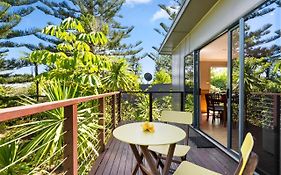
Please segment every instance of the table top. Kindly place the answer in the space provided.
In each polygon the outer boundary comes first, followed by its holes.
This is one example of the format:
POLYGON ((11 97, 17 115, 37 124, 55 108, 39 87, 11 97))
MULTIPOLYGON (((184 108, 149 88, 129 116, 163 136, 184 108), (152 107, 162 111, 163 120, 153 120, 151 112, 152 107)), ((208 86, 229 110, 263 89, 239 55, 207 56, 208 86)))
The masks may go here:
POLYGON ((142 126, 143 122, 138 122, 136 123, 132 123, 123 125, 116 128, 113 132, 113 136, 117 139, 124 142, 131 144, 142 145, 160 145, 171 144, 176 143, 182 140, 186 137, 186 134, 184 130, 178 127, 168 124, 157 122, 152 122, 154 126, 155 130, 153 133, 143 131, 142 126))

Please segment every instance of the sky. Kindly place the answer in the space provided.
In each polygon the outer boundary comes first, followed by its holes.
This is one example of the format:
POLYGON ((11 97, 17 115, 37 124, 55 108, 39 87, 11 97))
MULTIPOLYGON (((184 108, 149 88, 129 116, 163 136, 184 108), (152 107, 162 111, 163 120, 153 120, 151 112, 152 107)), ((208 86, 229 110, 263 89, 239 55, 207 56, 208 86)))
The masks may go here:
MULTIPOLYGON (((172 23, 168 19, 168 15, 162 10, 160 8, 157 4, 163 4, 170 5, 172 1, 162 0, 127 0, 123 6, 120 13, 124 18, 117 18, 118 22, 119 20, 123 26, 134 26, 134 29, 131 33, 131 37, 123 41, 124 42, 130 44, 130 43, 134 44, 138 41, 143 41, 140 47, 144 48, 141 54, 149 53, 153 51, 152 46, 159 47, 164 38, 164 37, 153 30, 159 27, 160 21, 168 24, 172 23)), ((61 21, 51 16, 46 15, 42 12, 36 9, 34 12, 27 16, 23 18, 21 22, 15 29, 25 29, 29 28, 38 27, 42 28, 46 26, 49 21, 55 24, 57 24, 61 21)), ((140 61, 142 68, 142 74, 148 72, 154 74, 154 70, 155 64, 150 58, 146 57, 140 61)), ((11 49, 7 57, 10 58, 17 58, 24 55, 24 52, 28 52, 28 50, 24 48, 19 48, 15 49, 11 49)), ((37 38, 33 36, 28 36, 26 37, 13 39, 13 41, 20 42, 18 43, 25 42, 38 43, 42 42, 37 38)), ((32 68, 28 67, 15 72, 16 73, 30 73, 32 70, 32 68)))
MULTIPOLYGON (((126 25, 131 25, 136 26, 127 42, 133 43, 139 40, 143 41, 142 46, 145 53, 153 52, 152 46, 159 47, 164 38, 165 37, 154 31, 154 28, 159 28, 160 22, 164 22, 168 24, 172 23, 168 20, 168 15, 158 7, 159 3, 169 5, 171 3, 166 0, 128 0, 127 2, 121 11, 121 13, 124 17, 121 22, 126 25)), ((140 61, 142 67, 143 73, 149 72, 153 74, 155 70, 154 71, 155 66, 154 62, 149 58, 145 58, 140 61)))

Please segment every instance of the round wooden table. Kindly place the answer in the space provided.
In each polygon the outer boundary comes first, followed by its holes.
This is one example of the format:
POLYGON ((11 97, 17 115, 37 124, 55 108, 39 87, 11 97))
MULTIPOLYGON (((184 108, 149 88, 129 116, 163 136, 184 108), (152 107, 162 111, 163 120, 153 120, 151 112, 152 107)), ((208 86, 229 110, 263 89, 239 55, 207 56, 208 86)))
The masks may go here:
POLYGON ((178 127, 168 124, 156 122, 152 122, 154 126, 155 130, 153 133, 143 131, 142 126, 143 122, 139 122, 133 123, 123 125, 116 128, 113 132, 113 136, 117 139, 124 142, 129 143, 132 150, 137 161, 137 165, 132 173, 134 175, 137 171, 139 167, 144 174, 156 174, 156 175, 160 174, 156 167, 156 163, 149 151, 147 146, 156 145, 170 145, 166 160, 163 171, 164 175, 168 174, 177 141, 178 142, 184 139, 186 135, 185 131, 178 127), (143 157, 146 159, 150 168, 151 172, 147 170, 142 161, 143 157), (139 145, 141 150, 140 154, 136 146, 139 145))

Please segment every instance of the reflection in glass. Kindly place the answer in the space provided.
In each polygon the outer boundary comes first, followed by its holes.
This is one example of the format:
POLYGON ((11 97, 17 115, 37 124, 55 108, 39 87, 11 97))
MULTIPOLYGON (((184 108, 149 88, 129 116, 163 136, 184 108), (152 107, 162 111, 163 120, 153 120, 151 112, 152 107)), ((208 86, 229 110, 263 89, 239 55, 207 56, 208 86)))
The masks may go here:
POLYGON ((245 26, 245 109, 245 134, 250 131, 255 138, 255 143, 254 150, 259 156, 259 162, 258 169, 264 174, 279 175, 280 171, 279 163, 280 157, 280 103, 281 81, 281 75, 280 68, 281 62, 280 55, 281 53, 280 48, 281 44, 280 33, 281 28, 280 23, 281 16, 280 9, 280 1, 268 1, 254 12, 247 16, 245 26))
POLYGON ((185 99, 185 111, 192 112, 193 112, 193 108, 194 104, 193 99, 193 93, 192 95, 194 84, 194 75, 193 54, 190 54, 186 56, 185 59, 184 64, 185 62, 184 69, 185 73, 184 77, 185 91, 189 92, 191 93, 186 94, 185 99))
POLYGON ((232 31, 232 88, 232 96, 231 100, 232 114, 231 118, 232 120, 232 143, 231 148, 237 152, 239 152, 239 132, 238 128, 239 120, 238 114, 239 108, 239 66, 239 28, 236 28, 236 29, 232 31))

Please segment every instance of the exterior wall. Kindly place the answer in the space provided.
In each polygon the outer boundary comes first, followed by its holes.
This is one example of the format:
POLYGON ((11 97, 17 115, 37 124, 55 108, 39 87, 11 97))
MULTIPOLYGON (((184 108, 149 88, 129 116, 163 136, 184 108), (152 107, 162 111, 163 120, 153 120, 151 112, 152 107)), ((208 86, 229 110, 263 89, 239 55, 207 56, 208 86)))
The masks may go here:
POLYGON ((179 44, 173 51, 172 58, 173 59, 172 64, 173 90, 183 90, 184 84, 183 86, 184 80, 184 57, 191 52, 197 49, 208 41, 215 37, 225 30, 226 28, 239 20, 239 18, 243 16, 252 10, 265 0, 220 0, 202 19, 183 40, 179 44))
MULTIPOLYGON (((184 59, 185 55, 180 52, 176 52, 176 53, 172 55, 172 80, 173 90, 176 91, 184 91, 184 59)), ((177 110, 178 111, 180 110, 180 106, 181 98, 180 94, 173 94, 173 110, 177 110)))

